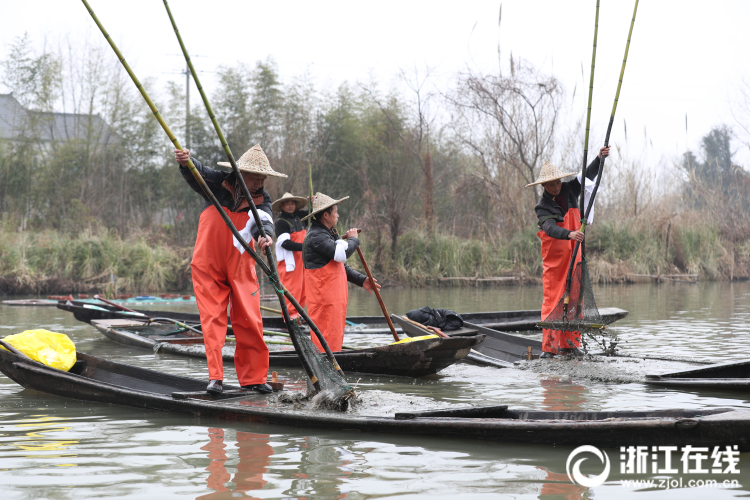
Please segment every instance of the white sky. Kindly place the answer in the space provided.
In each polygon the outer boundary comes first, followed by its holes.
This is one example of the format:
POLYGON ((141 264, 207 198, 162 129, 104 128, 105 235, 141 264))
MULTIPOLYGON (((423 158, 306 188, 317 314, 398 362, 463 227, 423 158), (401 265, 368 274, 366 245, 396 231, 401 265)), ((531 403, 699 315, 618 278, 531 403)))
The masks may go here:
MULTIPOLYGON (((505 65, 511 52, 561 79, 570 98, 576 84, 575 117, 585 113, 596 1, 523 0, 403 1, 382 0, 378 2, 332 1, 172 0, 170 6, 192 56, 199 69, 211 71, 220 65, 234 65, 237 60, 252 63, 271 55, 277 62, 284 80, 309 70, 319 87, 336 86, 343 81, 367 81, 373 77, 388 87, 400 68, 435 66, 434 86, 445 90, 455 74, 468 66, 488 72, 498 67, 497 45, 499 40, 505 65), (503 15, 500 31, 496 23, 501 2, 503 15)), ((750 58, 745 54, 750 44, 750 2, 739 0, 690 1, 686 0, 642 0, 639 6, 612 141, 624 145, 623 119, 627 121, 630 155, 647 157, 652 163, 676 158, 688 147, 697 150, 699 138, 719 123, 735 124, 729 109, 743 78, 750 80, 750 58), (653 145, 644 141, 644 126, 653 145), (685 132, 685 113, 690 123, 685 132)), ((185 81, 169 72, 182 70, 184 63, 161 0, 89 0, 92 7, 139 77, 185 81)), ((81 2, 74 0, 41 0, 22 2, 2 1, 3 29, 0 33, 0 59, 5 59, 11 40, 27 31, 36 41, 60 39, 68 34, 80 39, 102 37, 81 2)), ((611 110, 633 6, 632 0, 601 0, 592 125, 594 145, 602 141, 611 110)), ((209 93, 214 86, 214 73, 200 75, 209 93)), ((738 152, 738 159, 747 167, 750 163, 747 148, 738 152)))

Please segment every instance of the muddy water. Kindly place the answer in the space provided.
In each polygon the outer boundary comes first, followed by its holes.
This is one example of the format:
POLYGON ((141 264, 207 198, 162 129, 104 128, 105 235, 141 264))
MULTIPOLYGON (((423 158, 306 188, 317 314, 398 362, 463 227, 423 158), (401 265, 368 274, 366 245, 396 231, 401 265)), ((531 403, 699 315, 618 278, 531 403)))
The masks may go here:
MULTIPOLYGON (((365 498, 385 496, 403 498, 426 496, 434 498, 634 498, 723 498, 747 495, 750 488, 750 455, 741 455, 740 474, 672 474, 683 479, 683 487, 675 490, 625 488, 620 479, 647 479, 654 476, 619 475, 619 450, 607 450, 614 466, 610 481, 590 490, 570 483, 565 466, 570 447, 506 445, 484 442, 309 430, 213 420, 68 400, 24 390, 0 375, 0 499, 113 497, 118 498, 365 498), (707 490, 686 486, 690 479, 738 480, 736 488, 707 490)), ((706 391, 677 391, 647 387, 639 382, 642 374, 666 367, 658 363, 622 368, 630 374, 613 383, 592 375, 593 367, 559 363, 546 369, 500 370, 459 363, 435 376, 415 380, 392 377, 361 377, 358 388, 368 413, 388 414, 404 403, 413 408, 466 404, 507 404, 514 407, 575 410, 748 407, 745 393, 706 391)), ((625 308, 632 313, 617 326, 624 352, 633 354, 683 356, 714 360, 745 359, 750 335, 750 283, 708 283, 598 287, 596 292, 599 305, 625 308)), ((167 372, 204 378, 208 374, 203 361, 118 346, 55 308, 25 308, 1 306, 0 311, 0 336, 39 326, 68 334, 81 351, 167 372)), ((540 287, 508 288, 418 289, 384 290, 384 298, 391 312, 400 313, 425 305, 465 311, 479 311, 539 308, 540 287)), ((350 315, 379 313, 375 299, 361 290, 351 291, 350 315)), ((292 385, 303 379, 300 370, 281 371, 282 380, 292 385)), ((352 338, 347 343, 367 344, 388 342, 388 336, 352 338)), ((235 378, 230 364, 226 364, 227 380, 235 378)))

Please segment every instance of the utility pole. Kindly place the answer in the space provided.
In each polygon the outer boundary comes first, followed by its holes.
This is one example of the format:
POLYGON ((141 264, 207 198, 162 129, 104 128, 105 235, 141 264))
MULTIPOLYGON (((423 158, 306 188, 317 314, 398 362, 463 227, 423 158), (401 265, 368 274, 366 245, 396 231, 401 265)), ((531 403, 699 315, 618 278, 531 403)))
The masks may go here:
MULTIPOLYGON (((184 74, 186 79, 186 88, 185 131, 185 140, 184 144, 186 149, 189 149, 191 143, 190 138, 190 88, 191 72, 189 66, 186 61, 185 70, 182 70, 163 72, 167 74, 184 74)), ((182 54, 166 54, 170 56, 177 56, 182 57, 182 54)), ((213 73, 213 71, 201 71, 198 73, 213 73)), ((200 57, 209 57, 202 55, 196 55, 191 58, 200 57)))

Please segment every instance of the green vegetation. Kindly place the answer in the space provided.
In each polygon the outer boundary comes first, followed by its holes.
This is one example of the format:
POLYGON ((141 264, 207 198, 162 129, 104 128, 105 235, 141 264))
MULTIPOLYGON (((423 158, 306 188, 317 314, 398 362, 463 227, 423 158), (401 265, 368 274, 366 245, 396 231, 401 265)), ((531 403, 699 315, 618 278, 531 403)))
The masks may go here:
POLYGON ((45 290, 52 293, 90 290, 114 291, 115 284, 109 281, 116 276, 116 290, 120 292, 154 292, 187 288, 190 250, 171 247, 142 235, 132 235, 125 239, 121 238, 113 231, 102 229, 97 231, 85 230, 74 236, 54 230, 21 233, 4 228, 0 233, 0 277, 6 292, 11 293, 45 290), (50 280, 54 283, 51 290, 44 284, 50 280))
MULTIPOLYGON (((425 74, 401 74, 402 91, 384 91, 373 85, 342 85, 337 88, 316 88, 305 75, 284 83, 273 60, 219 67, 213 108, 236 157, 260 142, 275 170, 289 174, 287 179, 269 179, 265 186, 274 199, 286 191, 307 196, 309 167, 315 189, 335 197, 351 196, 340 208, 341 228, 362 227, 363 248, 375 274, 389 283, 419 286, 434 283, 436 278, 519 276, 537 281, 543 271, 533 208, 542 190, 528 187, 546 159, 568 171, 579 171, 583 133, 580 123, 565 129, 562 124, 577 122, 563 107, 566 91, 555 77, 513 57, 501 72, 459 74, 446 91, 428 95, 425 74)), ((6 110, 15 109, 0 137, 0 293, 52 293, 110 287, 110 275, 117 275, 117 291, 152 292, 190 287, 189 261, 204 200, 187 186, 174 161, 172 148, 109 49, 95 44, 84 51, 36 51, 29 37, 14 40, 8 60, 1 61, 4 85, 14 93, 1 95, 6 110)), ((701 279, 750 278, 750 174, 734 162, 732 140, 745 140, 724 125, 707 132, 697 153, 689 152, 673 165, 650 165, 616 146, 608 160, 593 225, 588 230, 586 248, 593 279, 600 282, 628 281, 628 274, 699 274, 701 279)), ((205 165, 213 167, 225 157, 201 102, 191 109, 187 124, 182 86, 172 82, 160 89, 145 79, 145 85, 181 142, 205 165)))

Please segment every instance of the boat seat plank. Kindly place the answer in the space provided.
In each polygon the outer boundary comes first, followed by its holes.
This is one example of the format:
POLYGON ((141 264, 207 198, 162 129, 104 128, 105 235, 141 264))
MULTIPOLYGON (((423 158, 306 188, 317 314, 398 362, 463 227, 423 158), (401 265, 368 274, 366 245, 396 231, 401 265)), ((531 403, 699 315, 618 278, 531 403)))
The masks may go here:
POLYGON ((407 412, 395 413, 394 419, 398 420, 409 420, 417 418, 432 417, 467 418, 507 418, 508 405, 502 405, 500 406, 473 407, 453 409, 425 411, 421 412, 407 412))

